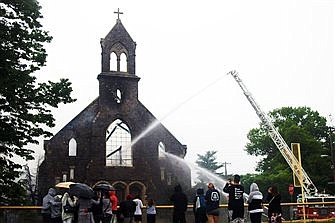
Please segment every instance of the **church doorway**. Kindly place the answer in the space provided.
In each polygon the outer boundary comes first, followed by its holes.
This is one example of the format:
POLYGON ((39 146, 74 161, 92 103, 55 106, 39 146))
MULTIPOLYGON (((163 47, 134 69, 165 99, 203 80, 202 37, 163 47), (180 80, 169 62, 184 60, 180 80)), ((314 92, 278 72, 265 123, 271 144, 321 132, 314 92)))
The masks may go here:
POLYGON ((133 182, 129 184, 129 194, 131 194, 134 198, 137 197, 138 197, 143 200, 145 197, 146 189, 143 183, 139 182, 133 182))
POLYGON ((116 182, 118 183, 113 184, 113 188, 114 187, 116 191, 116 195, 118 198, 119 202, 120 202, 126 199, 127 193, 126 195, 127 190, 125 189, 127 189, 127 185, 126 184, 121 182, 116 182))

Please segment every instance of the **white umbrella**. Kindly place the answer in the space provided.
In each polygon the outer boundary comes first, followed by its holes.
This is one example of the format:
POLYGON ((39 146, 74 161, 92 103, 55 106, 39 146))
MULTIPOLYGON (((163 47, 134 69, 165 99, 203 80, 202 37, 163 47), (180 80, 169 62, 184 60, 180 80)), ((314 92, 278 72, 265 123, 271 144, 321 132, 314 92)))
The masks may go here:
POLYGON ((56 183, 55 187, 62 188, 70 188, 70 185, 75 184, 74 182, 61 182, 57 184, 56 183))

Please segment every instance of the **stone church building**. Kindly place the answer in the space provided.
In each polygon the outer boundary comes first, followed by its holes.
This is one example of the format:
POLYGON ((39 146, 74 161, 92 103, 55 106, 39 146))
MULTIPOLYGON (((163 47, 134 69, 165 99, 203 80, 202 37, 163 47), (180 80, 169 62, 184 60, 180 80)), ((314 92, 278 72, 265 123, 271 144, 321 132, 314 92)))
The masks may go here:
POLYGON ((44 141, 45 158, 40 166, 38 175, 40 196, 45 196, 49 187, 64 181, 82 182, 91 186, 101 181, 107 181, 116 188, 119 199, 124 200, 127 194, 139 195, 144 199, 146 195, 153 198, 159 204, 168 204, 175 185, 180 183, 186 193, 191 187, 191 173, 189 168, 182 160, 186 154, 187 147, 178 141, 155 117, 138 99, 138 83, 141 78, 136 75, 135 68, 136 45, 118 17, 114 26, 105 38, 101 39, 101 72, 97 77, 99 85, 99 96, 93 101, 56 134, 49 140, 44 141), (179 157, 171 158, 169 154, 179 157))

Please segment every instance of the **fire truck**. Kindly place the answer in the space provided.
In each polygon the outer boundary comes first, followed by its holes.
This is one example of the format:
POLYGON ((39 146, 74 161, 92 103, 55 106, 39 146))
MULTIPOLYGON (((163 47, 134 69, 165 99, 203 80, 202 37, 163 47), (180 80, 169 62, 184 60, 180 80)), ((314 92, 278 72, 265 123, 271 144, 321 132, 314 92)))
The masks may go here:
MULTIPOLYGON (((318 196, 313 195, 315 196, 305 195, 304 198, 304 203, 309 203, 305 205, 298 205, 296 209, 293 210, 295 218, 298 219, 302 219, 305 211, 305 217, 308 219, 320 219, 331 218, 335 218, 335 196, 334 196, 327 194, 318 194, 318 196)), ((303 200, 301 194, 299 194, 297 200, 298 203, 303 203, 303 200)))
POLYGON ((308 202, 308 205, 298 205, 295 211, 296 218, 302 218, 304 211, 307 218, 324 218, 335 217, 335 205, 331 202, 335 202, 335 196, 327 194, 323 194, 319 193, 315 185, 302 167, 300 163, 276 128, 273 124, 269 116, 265 113, 264 113, 251 94, 247 89, 238 75, 237 71, 231 71, 227 74, 232 76, 238 84, 246 97, 256 112, 262 123, 265 127, 276 146, 292 170, 296 178, 299 179, 299 182, 304 192, 298 196, 297 203, 304 203, 308 202), (330 202, 330 205, 325 203, 330 202), (323 201, 323 204, 319 203, 323 201))

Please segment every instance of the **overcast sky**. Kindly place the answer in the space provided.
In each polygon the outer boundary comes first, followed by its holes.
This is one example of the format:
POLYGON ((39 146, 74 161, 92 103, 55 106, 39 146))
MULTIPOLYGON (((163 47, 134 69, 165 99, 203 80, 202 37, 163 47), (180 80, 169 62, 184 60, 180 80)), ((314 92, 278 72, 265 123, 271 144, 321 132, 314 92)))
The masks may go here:
MULTIPOLYGON (((140 77, 139 88, 139 99, 171 132, 182 143, 188 145, 187 160, 195 161, 198 154, 203 154, 210 149, 218 151, 217 161, 232 163, 227 166, 228 174, 254 172, 256 158, 248 155, 244 150, 247 140, 248 131, 259 126, 260 121, 255 112, 232 77, 225 74, 232 70, 237 70, 245 84, 263 110, 267 112, 285 106, 307 106, 318 111, 324 118, 335 114, 334 69, 334 1, 328 0, 282 0, 278 1, 262 0, 214 0, 210 1, 184 0, 155 1, 103 0, 96 1, 80 0, 60 0, 56 1, 40 0, 44 17, 42 23, 55 39, 46 47, 48 52, 47 65, 37 75, 40 81, 51 80, 55 81, 62 77, 69 78, 73 85, 73 97, 79 99, 74 104, 60 106, 54 113, 57 125, 52 131, 56 133, 98 96, 98 83, 97 76, 101 70, 101 55, 100 38, 104 38, 116 23, 117 14, 112 13, 119 8, 124 14, 120 16, 122 23, 137 44, 136 55, 136 75, 140 77)), ((43 145, 39 145, 41 153, 43 145)))

